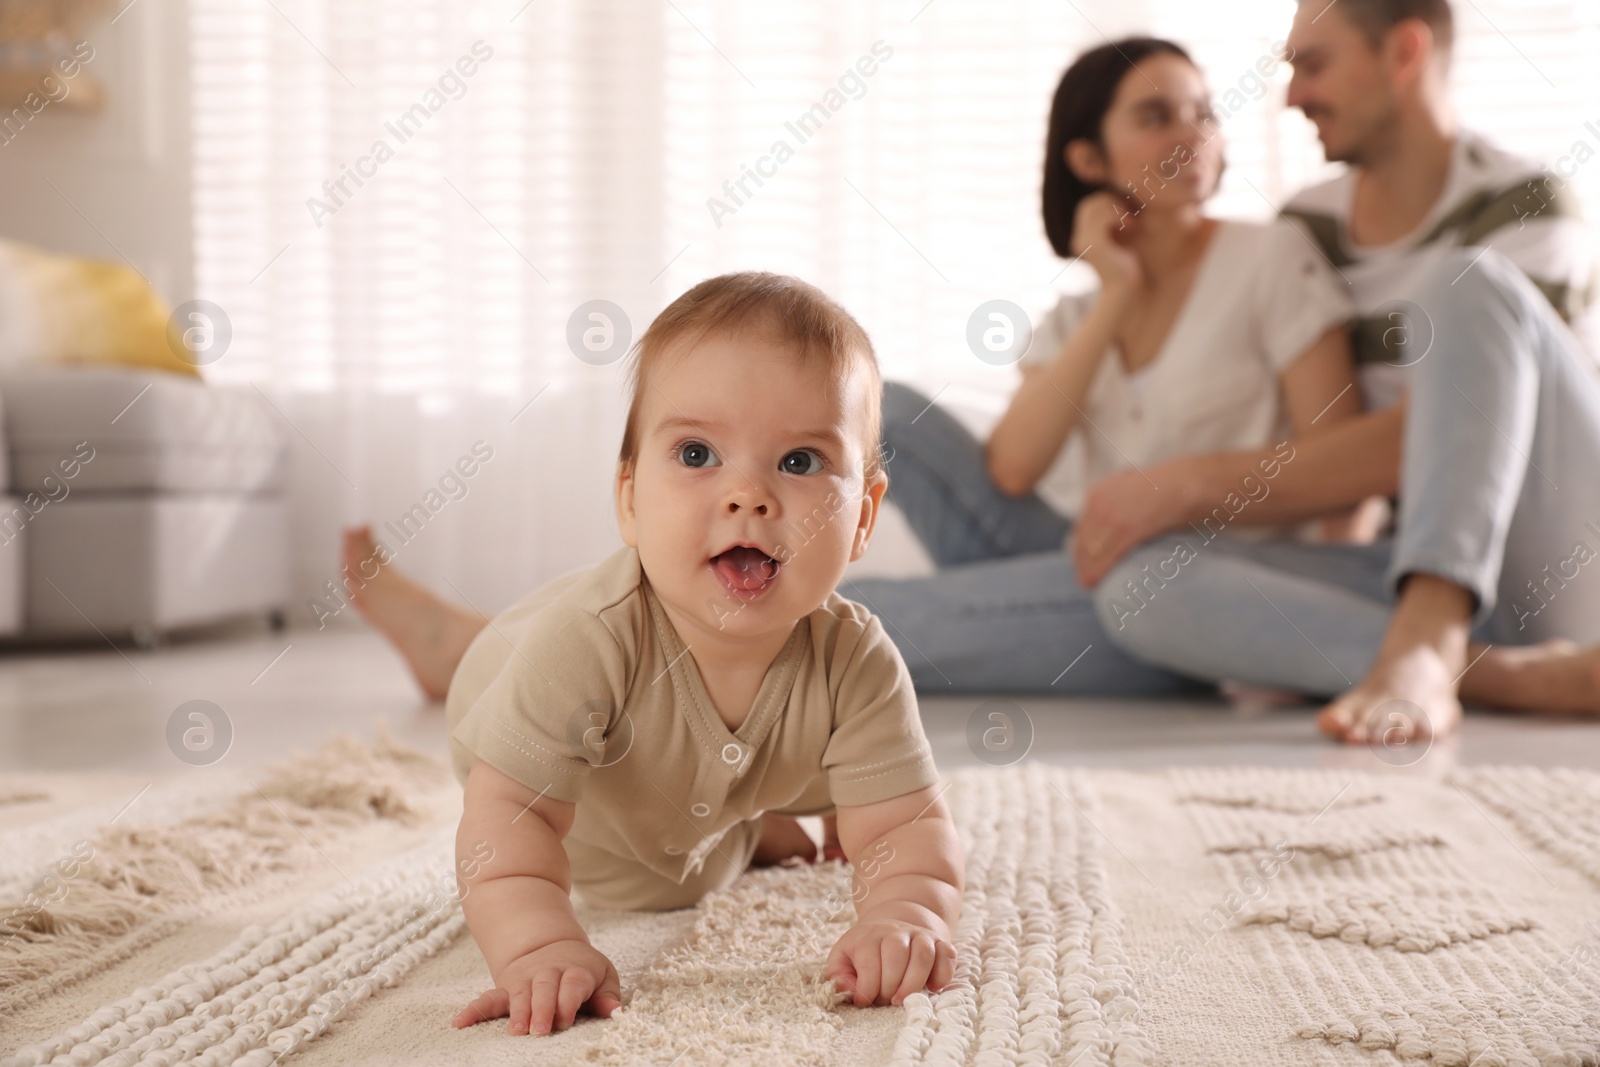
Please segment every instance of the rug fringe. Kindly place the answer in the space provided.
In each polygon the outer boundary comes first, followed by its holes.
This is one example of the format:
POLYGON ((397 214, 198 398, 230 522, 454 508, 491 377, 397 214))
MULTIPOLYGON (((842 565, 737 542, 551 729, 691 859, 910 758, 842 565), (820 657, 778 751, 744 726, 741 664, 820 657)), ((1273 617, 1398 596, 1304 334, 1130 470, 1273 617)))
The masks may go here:
POLYGON ((449 783, 450 777, 438 759, 394 741, 381 726, 376 741, 366 742, 340 734, 310 754, 299 754, 278 766, 221 810, 168 826, 112 826, 91 841, 82 842, 41 877, 28 897, 0 904, 0 990, 63 975, 153 919, 168 916, 207 897, 324 860, 318 849, 344 830, 384 818, 411 827, 425 820, 428 809, 417 800, 449 783))

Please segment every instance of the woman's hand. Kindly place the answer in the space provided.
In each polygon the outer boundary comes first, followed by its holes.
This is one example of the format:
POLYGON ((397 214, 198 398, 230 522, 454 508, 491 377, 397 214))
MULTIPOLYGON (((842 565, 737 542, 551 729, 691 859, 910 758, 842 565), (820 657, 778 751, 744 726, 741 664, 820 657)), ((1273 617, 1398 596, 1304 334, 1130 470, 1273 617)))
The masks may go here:
POLYGON ((1188 483, 1183 458, 1166 463, 1146 474, 1131 468, 1114 473, 1091 486, 1085 496, 1083 509, 1073 531, 1072 555, 1079 582, 1087 589, 1096 586, 1111 568, 1131 550, 1162 533, 1182 524, 1185 511, 1183 487, 1188 483))
POLYGON ((1144 285, 1144 273, 1137 256, 1127 245, 1137 223, 1126 200, 1109 192, 1098 192, 1085 197, 1076 207, 1070 247, 1096 270, 1101 279, 1102 293, 1126 296, 1144 285))
POLYGON ((586 941, 568 940, 554 942, 514 960, 496 978, 497 988, 482 993, 453 1019, 453 1025, 458 1028, 509 1015, 508 1032, 512 1034, 545 1034, 570 1027, 580 1009, 587 1008, 597 1017, 608 1017, 621 1005, 619 976, 611 962, 586 941))

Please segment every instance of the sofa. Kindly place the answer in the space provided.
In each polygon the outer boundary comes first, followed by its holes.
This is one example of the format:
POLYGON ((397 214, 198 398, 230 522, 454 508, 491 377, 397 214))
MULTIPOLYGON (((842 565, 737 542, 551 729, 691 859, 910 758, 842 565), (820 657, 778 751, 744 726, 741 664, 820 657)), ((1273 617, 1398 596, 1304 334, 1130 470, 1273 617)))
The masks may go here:
POLYGON ((0 635, 49 640, 129 637, 146 647, 175 631, 245 615, 262 615, 281 625, 289 589, 284 484, 286 442, 280 418, 256 391, 210 387, 195 377, 142 369, 69 366, 13 370, 0 376, 4 450, 0 486, 0 635))
MULTIPOLYGON (((15 637, 21 633, 23 621, 23 583, 25 569, 23 535, 10 535, 5 523, 0 523, 0 639, 15 637)), ((12 516, 15 509, 23 505, 24 499, 10 492, 10 471, 6 456, 3 408, 0 408, 0 515, 12 516)))

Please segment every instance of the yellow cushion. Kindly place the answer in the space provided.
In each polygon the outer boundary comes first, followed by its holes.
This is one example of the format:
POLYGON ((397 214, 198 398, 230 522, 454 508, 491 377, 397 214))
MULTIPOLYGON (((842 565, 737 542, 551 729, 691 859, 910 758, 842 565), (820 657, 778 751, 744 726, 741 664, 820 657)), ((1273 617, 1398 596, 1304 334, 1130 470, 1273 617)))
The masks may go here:
POLYGON ((6 338, 6 347, 28 363, 117 365, 163 370, 199 378, 196 365, 178 356, 168 338, 168 320, 172 311, 161 297, 136 271, 121 263, 59 255, 15 242, 0 241, 0 272, 22 322, 13 321, 12 329, 21 331, 6 338))

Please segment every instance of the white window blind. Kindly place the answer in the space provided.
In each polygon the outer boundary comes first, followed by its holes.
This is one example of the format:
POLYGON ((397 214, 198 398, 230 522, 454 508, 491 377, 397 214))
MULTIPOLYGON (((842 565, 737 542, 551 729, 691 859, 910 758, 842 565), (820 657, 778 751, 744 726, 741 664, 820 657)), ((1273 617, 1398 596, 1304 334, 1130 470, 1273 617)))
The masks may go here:
MULTIPOLYGON (((1284 36, 1294 6, 1286 0, 1112 3, 807 0, 612 0, 602 3, 376 0, 193 0, 197 273, 203 290, 235 318, 237 346, 217 374, 308 387, 523 389, 584 368, 564 350, 565 318, 585 299, 615 299, 642 327, 667 299, 703 276, 743 266, 793 271, 827 287, 870 326, 889 371, 949 377, 987 373, 964 349, 964 318, 979 302, 998 295, 1039 307, 1061 267, 1043 242, 1037 200, 1045 118, 1056 77, 1076 53, 1113 35, 1150 30, 1185 43, 1205 68, 1217 97, 1248 83, 1253 64, 1284 36), (384 127, 418 103, 478 40, 494 54, 403 144, 384 127), (396 154, 318 226, 307 207, 383 139, 396 154)), ((1457 92, 1463 119, 1513 149, 1554 161, 1582 140, 1599 149, 1600 83, 1600 2, 1458 2, 1457 92)), ((1216 212, 1258 216, 1325 169, 1307 123, 1281 106, 1285 66, 1267 93, 1228 116, 1229 168, 1216 212)), ((1590 207, 1600 206, 1600 163, 1577 166, 1572 180, 1590 207)))
MULTIPOLYGON (((404 551, 403 567, 487 611, 614 543, 609 486, 623 414, 616 365, 591 367, 567 349, 567 320, 581 303, 604 298, 626 309, 635 337, 667 301, 701 278, 740 267, 795 272, 828 290, 868 326, 887 376, 912 380, 945 399, 997 409, 1015 383, 1015 369, 981 363, 966 346, 966 321, 981 302, 1004 297, 1032 311, 1048 308, 1054 290, 1088 283, 1082 264, 1065 271, 1044 240, 1038 200, 1046 119, 1056 80, 1076 54, 1113 36, 1151 31, 1189 46, 1221 101, 1288 30, 1291 0, 1196 4, 1183 0, 535 0, 191 0, 196 284, 233 319, 233 348, 207 371, 212 380, 259 386, 293 426, 296 564, 301 589, 314 592, 329 577, 338 524, 401 515, 477 437, 494 445, 497 457, 466 499, 404 551)), ((1510 148, 1554 161, 1581 141, 1600 149, 1599 2, 1461 0, 1457 82, 1462 119, 1510 148)), ((1270 91, 1249 90, 1228 117, 1229 164, 1215 213, 1259 217, 1326 168, 1307 122, 1281 105, 1288 68, 1278 67, 1270 91)), ((1592 218, 1600 214, 1600 158, 1572 174, 1592 218)))

